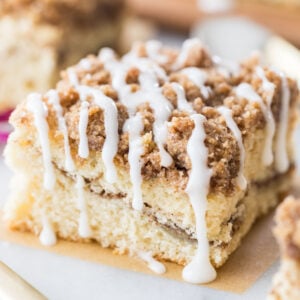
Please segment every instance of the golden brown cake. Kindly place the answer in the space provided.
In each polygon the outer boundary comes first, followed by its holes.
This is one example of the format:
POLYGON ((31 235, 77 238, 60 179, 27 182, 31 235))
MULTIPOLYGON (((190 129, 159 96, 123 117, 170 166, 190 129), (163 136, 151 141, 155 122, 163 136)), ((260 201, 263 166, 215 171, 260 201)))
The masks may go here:
POLYGON ((238 246, 257 218, 276 205, 289 188, 294 167, 291 138, 296 119, 296 102, 298 94, 296 83, 278 71, 259 64, 259 60, 254 57, 238 65, 231 65, 209 54, 197 39, 186 40, 180 50, 167 48, 155 41, 135 45, 130 52, 120 58, 110 49, 104 47, 97 56, 89 56, 64 72, 56 89, 44 94, 32 94, 17 107, 10 120, 14 128, 5 151, 6 161, 15 173, 12 185, 12 193, 5 208, 5 215, 8 226, 14 229, 34 232, 46 246, 55 243, 56 237, 78 242, 97 242, 103 247, 112 247, 116 253, 142 257, 156 272, 162 272, 164 267, 152 259, 172 261, 185 266, 182 276, 185 280, 196 283, 207 282, 215 277, 214 267, 220 267, 238 246))
POLYGON ((75 63, 82 57, 90 53, 96 53, 101 46, 114 45, 117 40, 121 24, 122 0, 89 0, 85 1, 75 0, 0 0, 0 58, 1 62, 0 77, 0 111, 14 107, 30 92, 35 91, 44 92, 53 87, 59 78, 59 72, 68 66, 75 63))
POLYGON ((276 214, 276 222, 277 224, 274 232, 280 247, 281 253, 281 264, 280 269, 273 279, 273 287, 269 295, 268 300, 296 300, 300 299, 300 200, 290 196, 279 207, 276 214))

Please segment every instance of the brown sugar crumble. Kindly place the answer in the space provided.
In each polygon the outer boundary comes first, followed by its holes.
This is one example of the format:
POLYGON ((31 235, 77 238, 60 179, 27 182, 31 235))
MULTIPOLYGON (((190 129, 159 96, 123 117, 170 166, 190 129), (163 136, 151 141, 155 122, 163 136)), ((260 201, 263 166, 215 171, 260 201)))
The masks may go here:
MULTIPOLYGON (((160 156, 154 140, 153 130, 154 114, 147 101, 137 109, 143 117, 144 123, 144 129, 142 135, 145 151, 141 158, 142 162, 142 174, 144 178, 163 177, 181 188, 186 187, 188 174, 192 166, 186 151, 187 142, 195 126, 188 113, 177 108, 177 97, 170 83, 175 82, 182 84, 186 97, 195 112, 203 114, 207 119, 204 125, 206 135, 205 144, 208 149, 208 165, 213 171, 210 186, 211 190, 230 195, 236 188, 236 178, 238 174, 240 165, 240 150, 237 142, 224 119, 217 110, 220 105, 224 105, 231 109, 233 118, 240 130, 244 139, 250 134, 259 129, 264 129, 266 122, 259 103, 255 103, 239 98, 235 95, 235 87, 243 82, 250 84, 263 100, 267 104, 267 96, 261 88, 262 82, 256 74, 255 69, 259 64, 259 60, 251 58, 240 64, 238 73, 226 72, 216 64, 203 47, 190 52, 183 67, 171 70, 179 52, 173 49, 163 48, 160 51, 167 59, 159 65, 167 73, 167 80, 160 78, 159 83, 163 94, 173 107, 168 123, 168 133, 165 148, 173 159, 172 165, 166 169, 160 165, 160 156), (205 86, 209 87, 209 96, 205 98, 200 89, 185 75, 179 71, 188 66, 193 67, 199 67, 206 72, 205 86)), ((87 70, 80 63, 72 68, 78 78, 80 84, 88 85, 101 90, 106 95, 115 101, 118 113, 119 148, 115 160, 128 168, 127 154, 128 150, 128 134, 123 132, 123 126, 128 116, 127 108, 118 99, 118 95, 112 86, 111 74, 105 68, 100 58, 91 55, 86 58, 90 66, 87 70)), ((79 96, 71 84, 67 72, 62 72, 62 79, 57 85, 72 147, 77 147, 79 142, 78 126, 80 105, 79 96)), ((90 151, 100 151, 105 140, 104 120, 103 111, 91 102, 89 110, 89 119, 87 131, 88 141, 90 151)), ((276 85, 276 89, 272 101, 271 108, 275 119, 278 123, 280 107, 281 87, 281 78, 277 73, 264 67, 265 74, 268 80, 276 85)), ((139 90, 139 69, 132 67, 127 73, 125 79, 133 92, 139 90)), ((288 82, 291 92, 291 107, 297 98, 297 90, 296 83, 289 78, 288 82)), ((147 57, 144 43, 135 48, 136 53, 143 57, 147 57)))

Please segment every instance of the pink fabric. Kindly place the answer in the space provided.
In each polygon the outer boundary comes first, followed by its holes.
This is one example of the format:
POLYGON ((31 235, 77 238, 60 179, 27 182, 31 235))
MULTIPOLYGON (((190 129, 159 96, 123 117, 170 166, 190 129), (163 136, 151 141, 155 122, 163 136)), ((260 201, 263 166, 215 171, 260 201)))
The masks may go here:
POLYGON ((7 139, 12 129, 8 122, 10 115, 12 112, 11 110, 0 114, 0 144, 5 144, 7 141, 7 139))

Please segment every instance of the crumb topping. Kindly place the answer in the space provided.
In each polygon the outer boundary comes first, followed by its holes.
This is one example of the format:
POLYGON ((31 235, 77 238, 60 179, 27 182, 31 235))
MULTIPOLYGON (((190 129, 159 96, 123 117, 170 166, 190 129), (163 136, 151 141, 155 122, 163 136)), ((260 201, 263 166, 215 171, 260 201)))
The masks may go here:
MULTIPOLYGON (((183 188, 186 187, 188 175, 191 168, 191 163, 187 153, 187 143, 194 128, 194 123, 190 117, 190 112, 178 108, 178 96, 171 83, 177 83, 182 87, 187 101, 193 111, 207 117, 204 126, 206 135, 205 144, 208 149, 208 165, 213 171, 210 183, 211 190, 228 194, 232 193, 236 187, 236 179, 238 175, 240 163, 240 149, 236 139, 217 109, 221 105, 231 109, 232 117, 241 132, 243 139, 256 130, 265 128, 266 120, 259 103, 250 101, 244 98, 237 97, 235 90, 240 83, 248 83, 267 105, 268 95, 262 87, 262 82, 255 70, 259 64, 259 60, 255 57, 250 58, 239 65, 236 72, 224 67, 221 63, 216 63, 203 46, 195 44, 187 52, 183 60, 180 51, 161 46, 149 50, 149 45, 142 43, 137 43, 128 55, 121 58, 111 51, 106 53, 107 49, 99 57, 91 55, 80 61, 77 65, 70 68, 62 73, 62 80, 58 83, 57 88, 67 125, 71 146, 78 147, 79 141, 79 135, 78 131, 80 110, 80 96, 74 86, 70 77, 70 70, 75 77, 79 84, 95 88, 114 101, 118 111, 118 121, 119 143, 115 160, 128 168, 128 154, 129 148, 128 133, 123 131, 123 126, 129 115, 128 109, 120 99, 113 83, 114 77, 105 65, 105 55, 114 56, 117 62, 125 58, 130 60, 130 55, 153 62, 158 68, 158 84, 164 97, 171 105, 172 109, 167 121, 167 135, 164 147, 173 160, 172 164, 167 168, 161 166, 161 160, 153 131, 155 119, 155 114, 147 98, 143 99, 136 109, 143 119, 144 127, 141 134, 144 147, 144 153, 141 157, 142 165, 142 174, 144 178, 161 177, 166 177, 183 188), (184 72, 188 68, 203 72, 197 78, 203 73, 203 85, 198 83, 184 72)), ((88 98, 89 103, 87 132, 88 144, 90 151, 101 151, 106 137, 103 110, 88 98)), ((281 78, 274 70, 264 67, 265 76, 276 88, 271 100, 271 108, 275 121, 278 121, 281 104, 281 78)), ((141 72, 140 66, 132 64, 125 72, 124 79, 131 92, 135 93, 141 89, 139 78, 141 72)), ((297 88, 295 82, 289 79, 288 82, 291 93, 291 104, 297 99, 297 88)), ((51 105, 48 104, 51 112, 51 105)))

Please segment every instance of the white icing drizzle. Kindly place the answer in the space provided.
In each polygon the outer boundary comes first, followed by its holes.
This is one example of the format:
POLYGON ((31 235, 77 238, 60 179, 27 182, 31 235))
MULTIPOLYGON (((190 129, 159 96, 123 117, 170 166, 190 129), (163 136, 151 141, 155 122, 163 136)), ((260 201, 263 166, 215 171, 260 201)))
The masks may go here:
MULTIPOLYGON (((110 183, 114 183, 117 179, 117 174, 115 166, 113 161, 118 149, 119 136, 118 131, 118 113, 117 108, 114 101, 110 98, 103 94, 104 93, 100 90, 86 86, 81 85, 76 87, 81 99, 85 99, 89 96, 92 96, 95 103, 98 106, 104 111, 104 119, 105 133, 106 137, 103 145, 102 152, 102 158, 105 168, 105 174, 106 180, 110 183)), ((86 131, 85 134, 86 137, 86 131)))
POLYGON ((256 69, 256 73, 258 76, 262 81, 262 87, 265 92, 266 92, 267 96, 266 101, 267 99, 267 110, 266 114, 267 122, 267 134, 266 138, 264 151, 263 156, 263 161, 264 165, 268 166, 272 164, 274 160, 274 157, 272 149, 273 141, 275 133, 275 122, 273 114, 271 108, 272 101, 274 94, 275 89, 275 85, 267 79, 263 69, 261 67, 257 67, 256 69))
POLYGON ((209 96, 210 89, 204 85, 207 78, 205 71, 195 67, 189 67, 181 70, 180 73, 181 73, 187 76, 190 81, 191 81, 200 89, 201 93, 204 97, 204 98, 208 98, 209 96))
POLYGON ((63 133, 64 141, 65 162, 65 167, 68 172, 70 172, 74 171, 75 166, 71 155, 70 147, 69 143, 68 132, 66 123, 60 103, 58 92, 54 90, 50 90, 47 94, 48 100, 50 104, 52 104, 53 107, 55 111, 58 122, 58 126, 59 130, 63 133))
POLYGON ((71 84, 71 85, 76 86, 79 84, 79 81, 77 76, 76 73, 75 73, 73 68, 69 68, 67 71, 67 73, 69 80, 71 84))
POLYGON ((195 113, 195 111, 193 109, 192 104, 187 101, 185 94, 184 88, 179 84, 175 82, 171 83, 172 87, 176 94, 177 98, 177 107, 179 110, 186 111, 189 113, 195 113))
POLYGON ((198 48, 202 49, 203 47, 202 43, 201 42, 198 38, 194 38, 186 40, 183 44, 182 47, 182 48, 176 60, 173 65, 173 70, 176 70, 181 68, 184 67, 185 64, 190 54, 193 49, 198 48))
POLYGON ((229 78, 231 75, 232 74, 237 76, 240 71, 240 67, 238 63, 233 61, 227 60, 218 56, 213 56, 212 59, 215 66, 220 73, 225 77, 229 78))
POLYGON ((216 276, 216 272, 210 262, 209 253, 209 244, 207 236, 206 220, 207 198, 212 170, 208 168, 207 163, 208 151, 204 143, 206 135, 203 125, 206 119, 203 115, 195 114, 190 117, 194 120, 195 127, 189 140, 187 146, 187 152, 191 161, 192 166, 186 190, 192 205, 194 212, 196 224, 196 233, 198 245, 195 255, 192 260, 183 270, 182 276, 185 281, 193 283, 204 283, 214 280, 216 276))
POLYGON ((151 253, 152 252, 148 252, 140 251, 138 253, 139 258, 140 258, 148 264, 149 269, 158 274, 162 274, 166 272, 166 268, 165 268, 164 264, 163 264, 155 259, 153 257, 151 253))
POLYGON ((105 67, 112 75, 112 87, 118 91, 120 102, 125 105, 128 110, 129 115, 134 115, 139 104, 148 102, 154 113, 155 119, 153 126, 154 138, 160 153, 161 165, 167 167, 171 165, 173 160, 164 147, 167 137, 167 122, 172 110, 172 104, 163 96, 161 88, 158 82, 158 77, 162 78, 166 77, 165 71, 152 61, 146 58, 135 57, 133 52, 126 55, 121 62, 116 61, 112 54, 105 50, 104 52, 101 51, 99 55, 100 59, 104 57, 110 57, 110 60, 105 62, 105 67), (134 93, 130 92, 130 87, 126 83, 125 78, 127 71, 133 66, 139 68, 140 72, 139 76, 140 90, 134 93))
POLYGON ((168 57, 164 55, 159 52, 162 47, 162 46, 161 42, 155 40, 151 40, 151 41, 146 42, 145 46, 146 48, 147 54, 149 58, 157 62, 162 64, 167 62, 168 61, 168 57))
POLYGON ((237 179, 238 186, 243 190, 245 190, 247 186, 247 181, 243 173, 245 158, 245 151, 241 132, 237 125, 232 116, 232 111, 228 108, 224 106, 222 106, 218 108, 218 112, 222 115, 225 120, 228 127, 232 132, 238 144, 240 152, 240 164, 239 171, 237 179))
POLYGON ((279 74, 281 78, 281 105, 279 121, 277 137, 276 144, 276 154, 275 152, 276 157, 275 164, 277 171, 282 173, 287 171, 289 166, 289 162, 287 150, 287 146, 286 142, 288 131, 288 117, 289 113, 290 91, 287 79, 285 75, 280 72, 279 74))
POLYGON ((138 113, 137 115, 128 119, 124 125, 124 131, 129 133, 129 147, 128 160, 130 168, 130 175, 131 181, 133 188, 133 196, 132 207, 136 210, 141 211, 143 208, 143 202, 141 186, 142 182, 141 169, 142 165, 141 164, 140 158, 144 151, 142 139, 140 135, 144 127, 143 118, 138 113))
POLYGON ((52 225, 49 220, 46 214, 44 213, 42 217, 42 230, 40 234, 39 239, 42 245, 47 246, 51 246, 55 245, 57 240, 56 235, 53 229, 52 225))
POLYGON ((234 90, 236 91, 236 95, 241 98, 244 98, 252 102, 257 102, 260 106, 263 114, 266 121, 266 136, 262 159, 265 166, 266 165, 267 166, 271 164, 273 160, 272 143, 274 135, 275 129, 275 127, 273 115, 270 106, 266 106, 266 105, 258 94, 256 93, 251 85, 247 83, 242 83, 234 90))
MULTIPOLYGON (((87 134, 86 132, 88 124, 88 111, 89 103, 85 100, 90 96, 92 96, 95 103, 98 106, 104 111, 104 123, 106 136, 102 150, 102 159, 105 166, 105 174, 106 180, 110 183, 114 183, 117 179, 116 169, 113 162, 115 156, 117 152, 119 139, 118 130, 118 112, 115 104, 113 100, 105 95, 101 90, 87 86, 79 85, 78 79, 75 73, 72 69, 68 69, 68 73, 69 79, 79 93, 82 104, 81 102, 79 125, 79 136, 80 134, 78 155, 83 158, 87 158, 89 154, 89 150, 87 134)), ((109 58, 114 53, 105 48, 104 54, 108 55, 109 58)))
POLYGON ((79 227, 78 232, 80 237, 87 238, 91 236, 91 229, 89 225, 88 218, 86 201, 84 195, 84 185, 85 183, 81 175, 77 174, 76 181, 77 196, 78 204, 78 208, 80 211, 79 223, 79 227))
POLYGON ((89 115, 89 102, 85 101, 82 101, 81 103, 79 117, 78 131, 79 133, 79 140, 78 155, 82 158, 88 158, 89 154, 89 148, 88 143, 87 130, 89 115))
POLYGON ((42 95, 35 93, 33 93, 28 96, 27 101, 27 109, 33 113, 35 126, 38 132, 39 139, 42 151, 43 162, 44 166, 44 185, 45 189, 50 190, 54 187, 55 181, 55 176, 53 167, 51 159, 50 145, 49 138, 48 133, 49 135, 49 129, 48 124, 46 119, 48 112, 46 105, 42 101, 42 95))
POLYGON ((92 66, 90 61, 88 60, 90 59, 85 58, 83 59, 81 59, 79 63, 80 67, 81 67, 85 70, 89 70, 91 67, 92 66))

